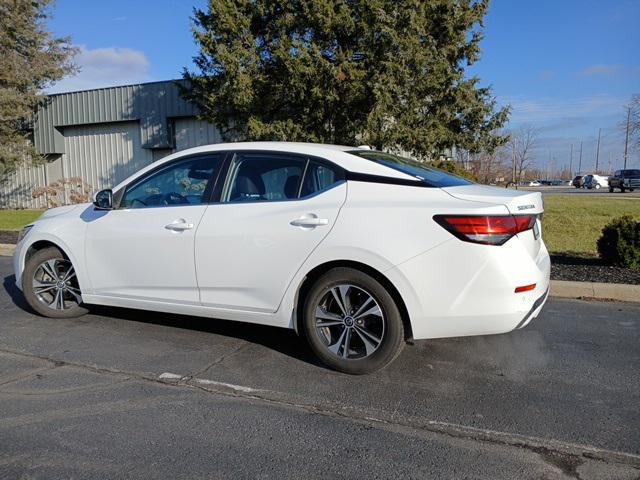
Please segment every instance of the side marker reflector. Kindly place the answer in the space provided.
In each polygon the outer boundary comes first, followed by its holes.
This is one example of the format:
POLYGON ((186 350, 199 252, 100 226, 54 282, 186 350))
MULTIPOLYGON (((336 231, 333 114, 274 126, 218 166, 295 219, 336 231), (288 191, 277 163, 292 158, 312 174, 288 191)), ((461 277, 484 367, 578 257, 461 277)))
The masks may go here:
POLYGON ((531 285, 527 285, 518 287, 515 288, 515 293, 520 293, 534 290, 536 286, 536 284, 529 284, 531 285))

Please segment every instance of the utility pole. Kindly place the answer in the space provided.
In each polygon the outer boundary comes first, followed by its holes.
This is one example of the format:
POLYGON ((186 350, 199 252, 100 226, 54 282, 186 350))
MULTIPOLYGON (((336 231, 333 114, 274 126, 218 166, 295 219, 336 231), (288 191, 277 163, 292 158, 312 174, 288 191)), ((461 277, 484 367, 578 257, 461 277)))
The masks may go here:
POLYGON ((629 131, 630 127, 630 115, 631 109, 632 108, 628 107, 628 113, 626 127, 625 147, 624 150, 624 167, 622 168, 626 169, 627 165, 628 149, 629 131))
POLYGON ((582 173, 581 165, 582 159, 583 146, 583 142, 581 140, 580 145, 579 163, 579 168, 577 173, 580 174, 582 173))
POLYGON ((573 177, 572 165, 573 151, 573 144, 571 144, 570 156, 570 160, 569 171, 571 177, 573 177))
POLYGON ((599 172, 598 171, 599 154, 600 142, 601 132, 601 128, 599 128, 598 138, 597 145, 596 159, 595 166, 595 173, 599 172))

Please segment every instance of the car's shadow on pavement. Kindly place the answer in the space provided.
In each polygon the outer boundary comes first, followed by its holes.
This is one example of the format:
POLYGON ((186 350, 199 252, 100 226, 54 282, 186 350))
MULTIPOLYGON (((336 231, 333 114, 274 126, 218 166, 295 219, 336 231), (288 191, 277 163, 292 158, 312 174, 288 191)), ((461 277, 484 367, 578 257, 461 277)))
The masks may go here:
MULTIPOLYGON (((251 343, 258 344, 298 360, 318 366, 322 366, 310 350, 304 338, 300 337, 292 330, 248 323, 209 318, 132 309, 91 305, 89 314, 116 319, 195 331, 239 339, 251 343)), ((15 276, 11 275, 4 278, 3 286, 5 291, 17 307, 32 315, 38 315, 27 303, 22 293, 15 284, 15 276)))
POLYGON ((9 296, 15 305, 21 309, 31 314, 35 314, 26 301, 22 293, 15 284, 15 275, 9 275, 4 278, 3 285, 5 291, 9 296))

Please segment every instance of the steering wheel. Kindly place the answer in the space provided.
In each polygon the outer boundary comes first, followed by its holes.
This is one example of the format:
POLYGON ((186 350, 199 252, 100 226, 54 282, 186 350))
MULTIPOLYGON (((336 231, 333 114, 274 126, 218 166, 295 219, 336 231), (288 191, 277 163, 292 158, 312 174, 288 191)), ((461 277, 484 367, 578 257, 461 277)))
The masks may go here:
POLYGON ((185 197, 178 193, 174 192, 169 192, 171 193, 164 194, 162 199, 164 204, 168 205, 187 204, 190 202, 185 198, 185 197))

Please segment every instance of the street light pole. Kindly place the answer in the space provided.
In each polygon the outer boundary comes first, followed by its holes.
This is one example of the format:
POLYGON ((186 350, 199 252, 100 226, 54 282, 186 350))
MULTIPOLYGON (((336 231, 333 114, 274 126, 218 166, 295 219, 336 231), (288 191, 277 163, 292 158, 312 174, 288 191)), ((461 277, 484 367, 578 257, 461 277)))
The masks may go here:
POLYGON ((596 159, 595 166, 595 173, 599 172, 598 171, 599 154, 600 144, 601 132, 601 128, 599 128, 598 138, 597 145, 596 159))
POLYGON ((580 174, 582 173, 581 165, 582 159, 583 146, 583 142, 581 140, 580 145, 579 163, 579 168, 577 173, 580 174))
POLYGON ((631 109, 632 108, 628 107, 628 113, 626 127, 625 147, 624 150, 624 167, 622 168, 626 169, 627 166, 628 150, 629 131, 630 127, 630 115, 631 109))
POLYGON ((573 177, 572 165, 573 151, 573 144, 571 144, 570 157, 570 167, 569 165, 570 176, 573 177))

